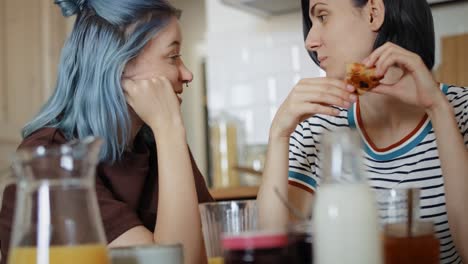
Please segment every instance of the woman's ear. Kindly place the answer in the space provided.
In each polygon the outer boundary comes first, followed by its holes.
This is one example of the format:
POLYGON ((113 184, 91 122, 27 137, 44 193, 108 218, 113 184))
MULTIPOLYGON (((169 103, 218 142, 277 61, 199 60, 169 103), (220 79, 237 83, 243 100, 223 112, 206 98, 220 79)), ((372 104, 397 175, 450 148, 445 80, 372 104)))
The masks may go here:
POLYGON ((369 24, 372 30, 375 31, 379 31, 383 24, 385 19, 385 6, 383 0, 369 0, 368 3, 368 10, 369 24))

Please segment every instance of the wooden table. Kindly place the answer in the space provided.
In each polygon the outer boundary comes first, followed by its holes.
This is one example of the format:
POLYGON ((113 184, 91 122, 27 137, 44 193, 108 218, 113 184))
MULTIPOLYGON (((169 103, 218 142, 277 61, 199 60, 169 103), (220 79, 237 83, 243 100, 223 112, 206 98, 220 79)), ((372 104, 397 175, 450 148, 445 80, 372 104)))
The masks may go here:
POLYGON ((243 186, 241 187, 232 187, 226 188, 210 189, 210 192, 213 198, 218 201, 234 200, 255 199, 257 195, 259 186, 243 186))

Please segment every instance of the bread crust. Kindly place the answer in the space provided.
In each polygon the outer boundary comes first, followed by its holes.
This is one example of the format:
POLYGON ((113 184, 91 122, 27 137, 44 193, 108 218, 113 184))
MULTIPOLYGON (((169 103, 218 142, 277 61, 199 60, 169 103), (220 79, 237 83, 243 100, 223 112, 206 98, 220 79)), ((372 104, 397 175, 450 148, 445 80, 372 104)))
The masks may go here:
POLYGON ((371 90, 379 85, 383 77, 376 77, 375 71, 375 67, 369 68, 364 65, 360 63, 351 63, 346 65, 346 75, 345 82, 351 85, 356 88, 356 92, 359 96, 371 90))

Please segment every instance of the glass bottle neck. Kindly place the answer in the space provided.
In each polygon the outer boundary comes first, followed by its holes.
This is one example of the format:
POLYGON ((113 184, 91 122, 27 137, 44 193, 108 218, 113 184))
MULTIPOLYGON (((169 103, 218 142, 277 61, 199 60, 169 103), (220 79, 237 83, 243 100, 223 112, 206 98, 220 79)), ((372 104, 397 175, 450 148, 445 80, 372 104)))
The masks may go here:
POLYGON ((327 135, 324 141, 323 156, 323 162, 324 166, 323 168, 325 177, 322 183, 325 184, 352 184, 365 183, 367 179, 362 168, 363 161, 359 135, 355 132, 334 132, 327 135))

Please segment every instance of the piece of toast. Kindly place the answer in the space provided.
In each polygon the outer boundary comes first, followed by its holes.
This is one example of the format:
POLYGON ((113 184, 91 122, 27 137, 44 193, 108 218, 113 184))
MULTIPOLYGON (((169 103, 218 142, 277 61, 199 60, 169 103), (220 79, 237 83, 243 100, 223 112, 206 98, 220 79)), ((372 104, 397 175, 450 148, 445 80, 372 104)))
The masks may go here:
POLYGON ((345 82, 355 87, 358 95, 361 95, 370 90, 378 86, 383 77, 376 77, 375 72, 375 67, 369 68, 362 64, 358 63, 351 63, 346 65, 346 75, 345 82))

